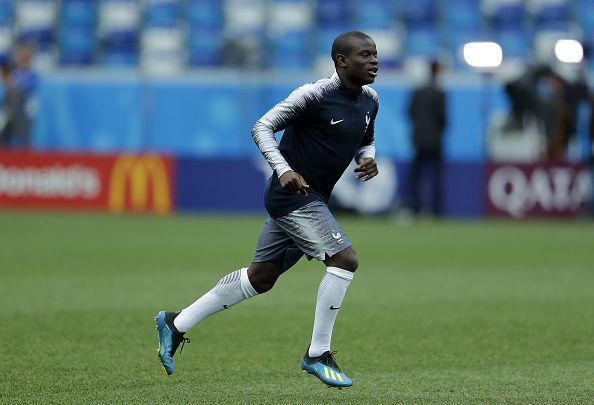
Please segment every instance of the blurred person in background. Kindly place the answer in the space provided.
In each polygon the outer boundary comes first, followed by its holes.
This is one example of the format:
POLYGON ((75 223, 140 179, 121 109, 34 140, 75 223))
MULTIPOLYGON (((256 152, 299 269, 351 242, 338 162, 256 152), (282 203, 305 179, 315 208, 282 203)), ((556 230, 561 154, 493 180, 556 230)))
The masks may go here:
POLYGON ((546 139, 547 149, 547 159, 554 161, 560 161, 564 160, 566 147, 569 139, 568 124, 569 113, 567 99, 567 87, 563 79, 551 69, 538 83, 539 116, 544 134, 546 139))
POLYGON ((525 72, 518 78, 505 83, 504 87, 505 93, 509 99, 511 111, 505 126, 505 131, 523 131, 528 122, 536 120, 539 114, 539 109, 538 84, 542 77, 547 76, 551 71, 548 66, 540 65, 527 68, 525 72))
POLYGON ((412 94, 408 108, 408 113, 412 126, 412 143, 415 151, 410 172, 409 182, 411 202, 411 208, 414 214, 418 215, 423 209, 423 192, 425 183, 431 192, 431 200, 428 207, 430 213, 437 217, 441 215, 442 197, 442 156, 443 134, 447 124, 446 111, 446 99, 445 94, 439 83, 439 76, 443 66, 437 61, 432 61, 429 66, 430 72, 429 81, 424 85, 415 89, 412 94))
POLYGON ((566 159, 566 154, 569 143, 576 135, 578 125, 577 120, 578 109, 580 104, 588 99, 588 86, 583 75, 572 81, 563 78, 548 65, 539 65, 528 68, 520 78, 505 84, 505 91, 511 106, 510 114, 505 129, 509 131, 517 130, 522 131, 529 122, 536 122, 540 132, 544 135, 545 143, 545 158, 552 161, 562 161, 566 159))
POLYGON ((566 119, 565 120, 565 139, 563 139, 563 152, 566 154, 570 142, 578 140, 579 122, 579 112, 582 106, 589 110, 590 104, 590 91, 586 71, 582 69, 576 72, 575 77, 564 80, 565 88, 566 119))
MULTIPOLYGON (((20 136, 24 137, 28 136, 28 121, 23 108, 23 94, 19 87, 14 85, 13 74, 9 64, 1 64, 0 71, 4 93, 0 113, 0 148, 9 148, 14 144, 16 139, 20 136)), ((28 139, 24 138, 21 143, 25 146, 28 146, 28 139)))
POLYGON ((569 143, 576 138, 578 129, 578 111, 582 103, 589 103, 589 89, 584 74, 580 75, 574 79, 569 80, 562 78, 556 71, 550 70, 547 75, 543 77, 539 83, 539 89, 540 117, 547 142, 547 158, 552 161, 566 161, 569 143))
POLYGON ((359 32, 348 32, 340 35, 334 40, 331 53, 336 71, 332 76, 298 88, 258 120, 251 131, 254 141, 273 170, 265 190, 265 206, 269 215, 261 232, 251 265, 226 275, 212 289, 179 313, 161 311, 156 316, 159 345, 159 357, 167 373, 173 373, 173 355, 180 344, 187 341, 183 334, 205 318, 251 297, 269 291, 281 275, 295 264, 304 255, 309 259, 315 258, 325 264, 326 270, 319 287, 311 342, 301 361, 302 369, 316 376, 327 385, 336 387, 351 386, 352 382, 338 366, 331 350, 331 338, 335 320, 347 289, 358 267, 358 259, 349 239, 328 208, 327 204, 334 186, 354 158, 357 163, 356 177, 366 182, 378 174, 375 158, 374 127, 379 105, 377 93, 367 85, 374 82, 378 69, 376 43, 366 34, 359 32), (280 145, 276 142, 274 134, 285 129, 280 145))
POLYGON ((32 125, 36 112, 36 95, 39 79, 38 73, 32 68, 32 63, 35 52, 34 44, 23 42, 16 45, 12 55, 13 59, 13 65, 9 77, 10 85, 14 91, 20 93, 20 102, 15 104, 11 110, 12 115, 7 116, 7 121, 12 127, 7 129, 12 131, 12 145, 15 146, 15 140, 20 139, 20 146, 25 149, 30 148, 30 133, 32 125))

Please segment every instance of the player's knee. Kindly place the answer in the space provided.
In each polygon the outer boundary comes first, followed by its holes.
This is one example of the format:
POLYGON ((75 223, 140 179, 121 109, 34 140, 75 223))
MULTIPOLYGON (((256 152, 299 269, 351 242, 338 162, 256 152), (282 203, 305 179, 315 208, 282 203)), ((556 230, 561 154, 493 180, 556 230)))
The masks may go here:
POLYGON ((339 253, 325 261, 326 265, 340 268, 351 272, 355 272, 358 268, 359 262, 355 252, 353 249, 348 249, 339 253))
POLYGON ((276 279, 272 279, 256 278, 257 279, 253 281, 255 282, 250 281, 253 287, 258 293, 258 294, 262 294, 272 289, 276 281, 276 279))
POLYGON ((260 294, 264 293, 272 289, 276 282, 280 274, 274 265, 269 263, 253 263, 248 269, 248 278, 253 288, 260 294))
POLYGON ((344 260, 344 264, 342 268, 346 270, 351 272, 355 272, 357 269, 359 265, 359 263, 358 259, 354 253, 353 253, 346 255, 343 260, 344 260))

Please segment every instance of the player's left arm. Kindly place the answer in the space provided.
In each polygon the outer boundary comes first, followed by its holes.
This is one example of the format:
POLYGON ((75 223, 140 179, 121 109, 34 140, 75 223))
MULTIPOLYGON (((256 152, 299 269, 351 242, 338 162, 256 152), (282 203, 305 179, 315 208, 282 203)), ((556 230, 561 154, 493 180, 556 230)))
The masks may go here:
POLYGON ((354 171, 357 173, 356 178, 365 181, 367 181, 374 177, 379 173, 375 159, 375 153, 376 151, 374 139, 374 128, 379 106, 377 99, 377 95, 375 94, 376 107, 372 114, 365 136, 360 146, 355 155, 355 159, 357 166, 354 171))

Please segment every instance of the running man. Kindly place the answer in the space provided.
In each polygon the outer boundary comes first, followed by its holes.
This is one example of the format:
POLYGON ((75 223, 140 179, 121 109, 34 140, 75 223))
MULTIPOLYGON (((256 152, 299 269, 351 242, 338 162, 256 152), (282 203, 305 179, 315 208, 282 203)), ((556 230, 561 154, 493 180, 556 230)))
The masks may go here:
POLYGON ((348 32, 340 35, 333 41, 332 54, 336 72, 333 76, 299 87, 257 121, 252 130, 253 139, 274 171, 265 188, 265 206, 269 215, 264 224, 251 265, 224 276, 212 289, 179 313, 160 311, 156 317, 159 345, 159 357, 167 373, 172 375, 174 366, 173 356, 180 343, 189 341, 184 334, 203 319, 253 296, 267 292, 273 287, 278 278, 304 255, 310 260, 314 258, 324 263, 326 270, 319 287, 311 342, 301 361, 301 368, 330 386, 343 387, 352 385, 352 381, 338 366, 331 350, 331 339, 334 323, 347 289, 358 266, 358 259, 349 239, 329 210, 327 204, 334 186, 353 159, 357 162, 356 177, 366 182, 378 174, 375 158, 374 125, 379 106, 377 93, 366 85, 374 82, 378 71, 377 46, 369 36, 361 32, 348 32), (280 145, 276 142, 274 134, 285 129, 280 145))

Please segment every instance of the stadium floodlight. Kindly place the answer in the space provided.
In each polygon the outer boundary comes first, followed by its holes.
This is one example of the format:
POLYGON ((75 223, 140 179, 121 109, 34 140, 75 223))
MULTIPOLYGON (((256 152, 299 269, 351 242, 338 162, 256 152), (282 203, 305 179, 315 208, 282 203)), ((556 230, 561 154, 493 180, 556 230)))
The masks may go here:
POLYGON ((562 62, 567 63, 573 63, 577 64, 582 62, 584 54, 582 45, 579 41, 570 39, 561 39, 556 42, 554 48, 554 53, 557 59, 562 62))
POLYGON ((501 46, 494 42, 471 42, 465 44, 463 48, 463 57, 466 63, 472 67, 484 69, 495 68, 501 65, 503 58, 503 54, 501 46))

